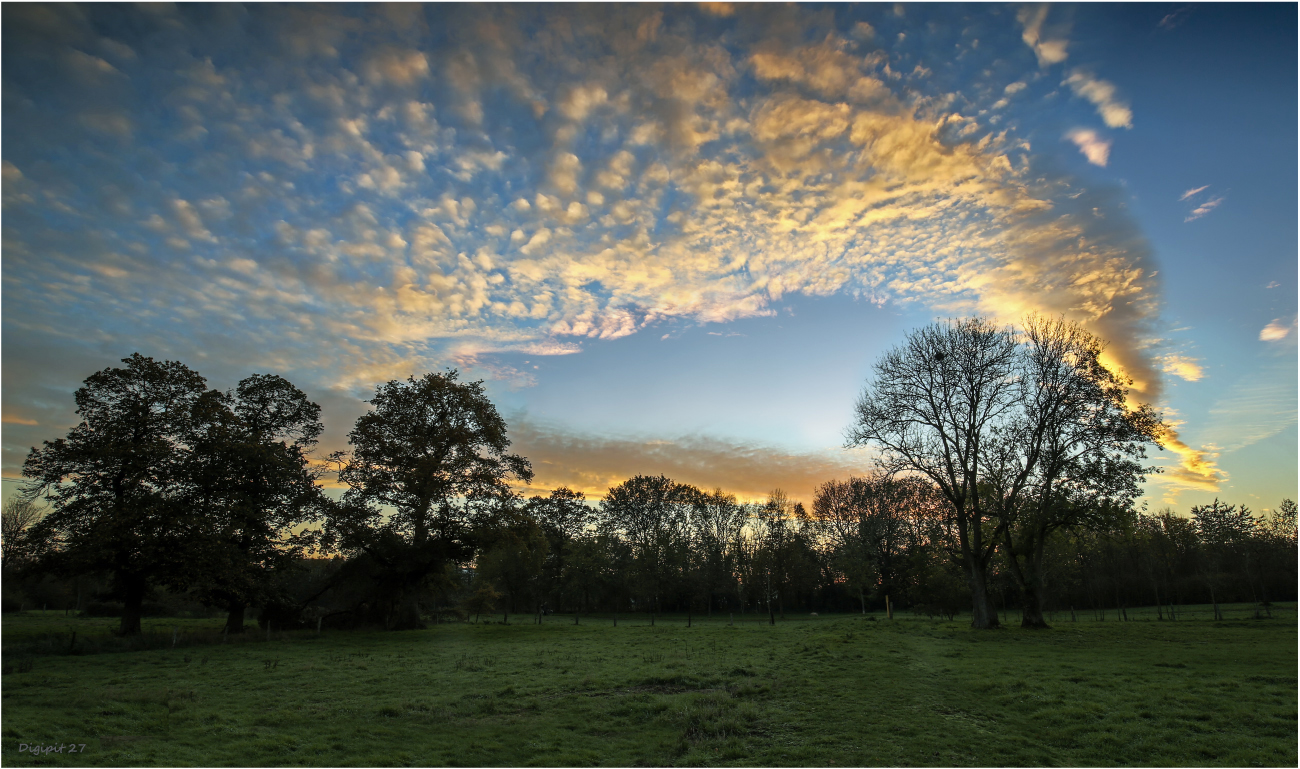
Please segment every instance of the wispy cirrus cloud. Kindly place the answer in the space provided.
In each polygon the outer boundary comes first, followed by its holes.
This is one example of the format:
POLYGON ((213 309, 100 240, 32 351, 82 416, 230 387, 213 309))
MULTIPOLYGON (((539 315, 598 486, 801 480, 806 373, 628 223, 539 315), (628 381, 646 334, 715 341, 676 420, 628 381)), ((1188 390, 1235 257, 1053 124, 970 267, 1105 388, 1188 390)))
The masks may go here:
MULTIPOLYGON (((1185 223, 1197 220, 1205 216, 1225 201, 1226 196, 1214 196, 1203 199, 1198 203, 1194 203, 1194 207, 1185 219, 1185 223)), ((1178 198, 1183 202, 1192 200, 1208 189, 1211 185, 1205 185, 1187 190, 1178 198)))
POLYGON ((1116 86, 1108 81, 1096 78, 1091 74, 1081 69, 1074 69, 1061 85, 1068 85, 1075 94, 1086 99, 1095 105, 1098 113, 1108 127, 1132 129, 1133 113, 1128 103, 1119 99, 1116 86))
POLYGON ((1182 24, 1187 19, 1190 14, 1190 8, 1184 6, 1162 17, 1156 26, 1167 31, 1174 29, 1182 24))
POLYGON ((1065 36, 1068 32, 1069 25, 1055 25, 1050 32, 1044 26, 1052 7, 1047 3, 1023 6, 1017 13, 1017 19, 1023 27, 1022 39, 1034 52, 1041 67, 1062 62, 1068 58, 1068 41, 1065 36))
POLYGON ((1184 221, 1189 222, 1202 218, 1208 214, 1224 202, 1225 198, 1221 196, 1208 199, 1198 204, 1189 214, 1184 221))

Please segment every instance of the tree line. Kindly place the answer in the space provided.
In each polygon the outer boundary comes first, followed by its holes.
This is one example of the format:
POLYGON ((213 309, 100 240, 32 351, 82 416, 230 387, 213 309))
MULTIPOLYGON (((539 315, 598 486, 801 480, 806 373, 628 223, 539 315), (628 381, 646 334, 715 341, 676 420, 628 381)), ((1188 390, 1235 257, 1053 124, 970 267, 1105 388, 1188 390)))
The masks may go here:
POLYGON ((23 468, 27 484, 4 511, 5 606, 110 600, 121 614, 120 633, 135 635, 152 596, 178 597, 226 613, 226 631, 243 632, 248 609, 278 628, 373 625, 402 630, 451 616, 569 613, 642 613, 652 623, 660 613, 761 615, 770 623, 787 611, 910 610, 951 617, 968 610, 975 628, 997 627, 999 608, 1018 607, 1025 627, 1043 627, 1051 609, 1111 611, 1123 619, 1127 607, 1155 604, 1162 620, 1186 602, 1268 602, 1295 598, 1296 507, 1286 499, 1268 519, 1218 501, 1191 509, 1191 517, 1137 510, 1147 445, 1159 445, 1164 427, 1154 409, 1131 402, 1131 383, 1102 364, 1103 342, 1065 320, 1029 317, 1021 330, 975 319, 935 323, 914 331, 879 360, 857 405, 846 443, 873 447, 877 466, 861 477, 823 483, 808 510, 777 489, 757 503, 658 476, 635 476, 610 489, 597 505, 565 487, 528 498, 514 490, 533 479, 529 461, 510 452, 506 425, 478 382, 462 382, 455 370, 381 384, 349 435, 350 450, 312 461, 321 426, 319 407, 282 376, 255 374, 223 393, 181 363, 134 356, 89 377, 75 395, 80 423, 61 438, 32 449, 23 468), (337 500, 321 489, 327 471, 346 489, 337 500))

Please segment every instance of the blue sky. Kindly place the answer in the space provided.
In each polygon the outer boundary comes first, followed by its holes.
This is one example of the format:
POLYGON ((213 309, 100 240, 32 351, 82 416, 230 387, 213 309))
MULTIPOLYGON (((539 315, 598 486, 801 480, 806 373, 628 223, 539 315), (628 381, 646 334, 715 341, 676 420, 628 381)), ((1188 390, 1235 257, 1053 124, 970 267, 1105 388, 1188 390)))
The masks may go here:
POLYGON ((1264 510, 1296 494, 1296 9, 1294 5, 453 6, 7 5, 3 8, 3 477, 12 494, 28 447, 63 434, 75 421, 71 394, 85 376, 134 352, 183 361, 223 389, 255 371, 285 374, 325 407, 324 449, 338 449, 376 383, 452 366, 486 382, 544 490, 565 483, 593 494, 635 473, 656 473, 753 497, 777 486, 806 501, 816 483, 868 469, 869 455, 839 448, 852 404, 876 356, 931 318, 981 313, 1012 323, 1030 311, 1068 315, 1109 340, 1111 360, 1138 381, 1138 397, 1164 407, 1174 428, 1147 501, 1181 510, 1217 496, 1264 510))

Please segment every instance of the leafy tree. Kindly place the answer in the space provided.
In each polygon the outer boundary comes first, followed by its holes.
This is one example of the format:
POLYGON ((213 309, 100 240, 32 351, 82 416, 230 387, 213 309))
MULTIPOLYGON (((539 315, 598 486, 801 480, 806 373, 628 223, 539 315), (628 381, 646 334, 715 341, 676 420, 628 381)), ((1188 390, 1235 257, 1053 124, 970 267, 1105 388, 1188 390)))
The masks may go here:
POLYGON ((860 478, 851 478, 843 482, 831 481, 819 486, 814 496, 813 517, 819 532, 833 544, 832 557, 841 572, 858 592, 862 613, 866 612, 866 592, 869 588, 898 601, 907 588, 908 552, 918 545, 923 525, 934 516, 941 502, 930 483, 916 477, 892 477, 875 474, 860 478))
POLYGON ((367 553, 387 574, 384 590, 389 611, 397 613, 387 622, 391 628, 421 627, 418 600, 448 560, 467 563, 473 555, 473 516, 511 497, 509 481, 531 481, 532 471, 527 459, 506 452, 510 444, 505 423, 483 391, 482 382, 461 383, 455 369, 445 373, 388 382, 377 389, 370 412, 361 416, 349 436, 351 455, 337 455, 340 480, 350 488, 326 525, 330 541, 349 551, 367 553))
POLYGON ((756 548, 755 558, 761 571, 763 589, 769 616, 769 624, 775 624, 775 602, 782 600, 781 592, 787 577, 792 550, 797 532, 794 505, 781 489, 774 489, 769 495, 766 503, 756 508, 754 517, 751 522, 754 533, 756 548))
POLYGON ((1216 497, 1211 504, 1191 507, 1192 518, 1202 549, 1199 560, 1199 572, 1209 591, 1215 619, 1222 619, 1218 599, 1230 565, 1241 561, 1246 547, 1255 530, 1256 522, 1252 514, 1244 505, 1239 507, 1220 502, 1216 497))
POLYGON ((466 600, 463 605, 466 612, 475 616, 475 623, 477 624, 479 616, 483 613, 491 611, 501 597, 501 595, 490 582, 484 581, 479 583, 476 589, 466 600))
POLYGON ((735 579, 736 555, 734 545, 747 519, 745 507, 738 503, 734 495, 726 494, 720 488, 711 492, 697 492, 691 500, 689 525, 690 537, 694 551, 692 584, 705 595, 706 611, 711 614, 715 596, 730 594, 735 579))
POLYGON ((34 527, 40 539, 50 544, 48 564, 57 571, 68 573, 106 572, 112 575, 112 588, 125 605, 120 628, 122 634, 140 634, 141 605, 150 587, 161 582, 183 581, 193 573, 194 562, 187 557, 199 526, 193 511, 179 502, 188 450, 184 438, 191 433, 195 409, 205 391, 205 379, 177 361, 158 362, 137 353, 123 360, 125 367, 105 369, 90 376, 74 394, 81 422, 65 437, 32 449, 24 465, 25 498, 48 497, 52 512, 34 527))
POLYGON ((972 600, 972 627, 991 628, 999 626, 987 592, 987 572, 1006 525, 979 492, 993 436, 1015 405, 1019 392, 1014 378, 1017 340, 1013 329, 996 327, 987 320, 976 318, 935 323, 908 333, 903 344, 885 353, 874 366, 872 380, 856 403, 855 418, 846 435, 849 446, 873 445, 879 449, 879 461, 887 475, 902 472, 920 474, 934 483, 953 512, 957 533, 958 559, 967 576, 972 600))
POLYGON ((561 487, 554 490, 546 497, 536 496, 530 499, 525 508, 525 512, 539 523, 548 540, 549 550, 546 566, 547 579, 555 595, 557 608, 562 607, 566 589, 573 578, 571 555, 576 543, 585 533, 594 516, 592 510, 585 503, 583 493, 561 487))
POLYGON ((545 563, 549 550, 548 538, 539 523, 524 511, 509 510, 493 519, 481 539, 482 549, 476 561, 478 575, 484 580, 503 590, 506 598, 505 604, 506 622, 511 610, 517 610, 519 605, 526 604, 538 612, 541 601, 545 563))
POLYGON ((204 511, 204 522, 209 531, 205 576, 198 585, 202 599, 228 609, 227 629, 231 632, 243 632, 245 610, 250 603, 270 598, 274 574, 296 563, 313 543, 313 532, 301 531, 302 526, 321 517, 327 504, 307 457, 323 428, 319 418, 320 408, 291 383, 279 376, 259 374, 244 379, 231 394, 210 393, 206 397, 207 414, 197 421, 186 474, 191 505, 204 511))
POLYGON ((1297 506, 1293 500, 1284 499, 1266 520, 1260 522, 1257 528, 1257 544, 1258 554, 1255 560, 1261 584, 1261 595, 1265 608, 1269 609, 1269 582, 1279 581, 1294 587, 1297 562, 1297 506))
POLYGON ((600 507, 599 528, 604 534, 624 537, 631 548, 642 593, 647 599, 652 619, 665 592, 671 587, 674 568, 680 568, 687 532, 690 489, 661 476, 636 476, 609 490, 600 507))

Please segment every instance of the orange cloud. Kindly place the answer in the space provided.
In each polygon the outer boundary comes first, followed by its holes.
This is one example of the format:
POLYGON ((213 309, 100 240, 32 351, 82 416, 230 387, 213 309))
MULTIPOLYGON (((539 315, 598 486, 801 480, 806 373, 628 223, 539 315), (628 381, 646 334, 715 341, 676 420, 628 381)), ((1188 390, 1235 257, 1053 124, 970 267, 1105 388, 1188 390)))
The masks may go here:
POLYGON ((689 437, 672 440, 624 438, 571 434, 524 422, 517 422, 511 425, 512 451, 530 459, 535 473, 534 483, 519 490, 527 494, 540 494, 563 485, 584 493, 591 499, 602 499, 608 489, 635 475, 661 475, 707 489, 719 488, 744 500, 763 499, 773 488, 781 488, 794 500, 811 503, 815 488, 828 480, 863 474, 870 463, 866 452, 842 450, 799 454, 768 447, 701 437, 689 437))
POLYGON ((1163 442, 1166 449, 1178 455, 1180 459, 1180 467, 1165 473, 1164 477, 1174 484, 1188 488, 1205 491, 1218 491, 1220 482, 1225 479, 1223 473, 1215 466, 1214 459, 1217 455, 1206 451, 1192 448, 1178 438, 1175 429, 1169 428, 1163 442))

